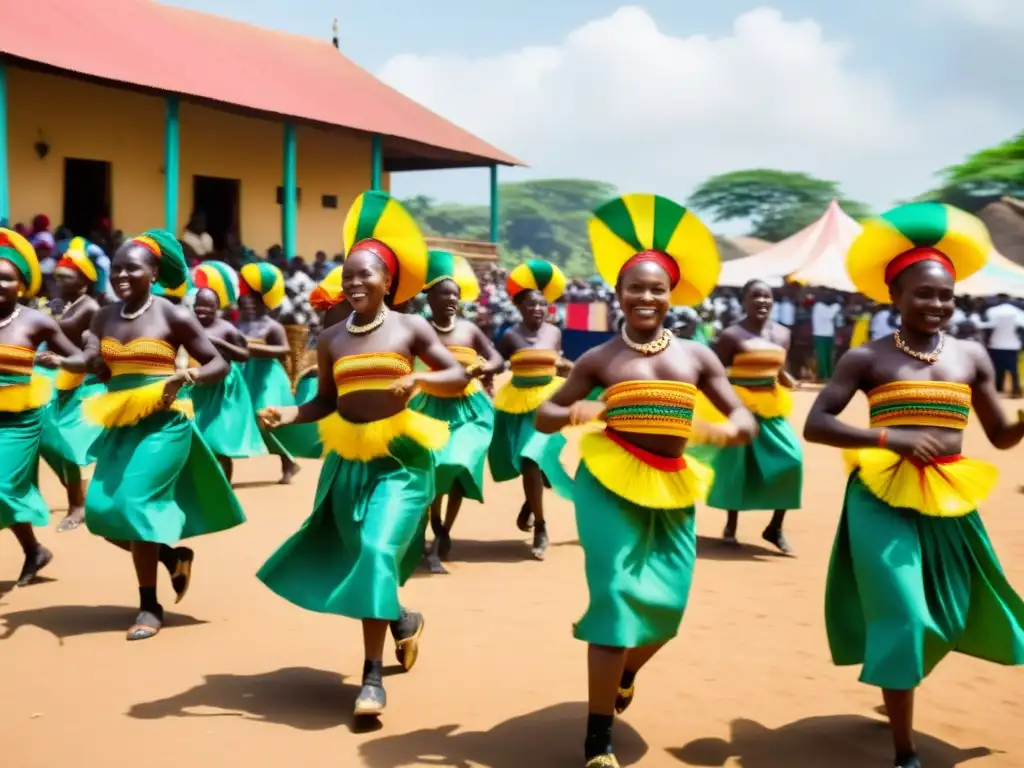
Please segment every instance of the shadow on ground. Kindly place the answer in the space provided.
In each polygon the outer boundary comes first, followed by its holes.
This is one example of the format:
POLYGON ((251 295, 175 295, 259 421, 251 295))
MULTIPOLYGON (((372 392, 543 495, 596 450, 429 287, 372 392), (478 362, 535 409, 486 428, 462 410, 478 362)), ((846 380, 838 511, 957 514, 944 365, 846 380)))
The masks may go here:
MULTIPOLYGON (((16 588, 16 580, 6 580, 4 581, 0 581, 0 597, 2 597, 16 588)), ((56 579, 40 575, 36 577, 32 583, 26 587, 22 587, 18 589, 29 589, 33 586, 56 582, 56 579)))
MULTIPOLYGON (((681 748, 668 750, 684 765, 717 768, 727 765, 745 768, 792 768, 796 766, 827 766, 831 768, 856 768, 891 765, 894 759, 886 722, 855 715, 839 715, 808 718, 772 730, 753 721, 742 719, 732 721, 730 741, 714 738, 698 739, 681 748)), ((925 734, 917 734, 917 743, 923 764, 931 768, 954 768, 975 759, 993 754, 986 746, 962 749, 925 734)))
MULTIPOLYGON (((510 719, 487 731, 460 731, 458 725, 449 725, 375 739, 360 746, 360 756, 369 768, 401 768, 414 765, 429 765, 444 768, 518 768, 522 766, 543 766, 582 765, 583 740, 587 711, 585 703, 564 703, 510 719)), ((638 763, 648 751, 647 745, 627 723, 618 720, 615 727, 616 755, 624 767, 638 763)))
MULTIPOLYGON (((33 626, 55 635, 61 642, 70 637, 108 632, 127 632, 134 622, 138 609, 133 607, 104 605, 100 606, 60 605, 8 613, 0 616, 0 640, 10 638, 20 627, 33 626)), ((188 615, 166 612, 163 631, 172 631, 177 627, 198 625, 206 622, 188 615)))
POLYGON ((741 540, 738 544, 728 544, 717 538, 697 535, 697 557, 701 559, 724 561, 758 561, 782 559, 788 557, 777 550, 766 546, 741 540))
MULTIPOLYGON (((217 674, 207 675, 202 683, 172 697, 133 705, 127 713, 131 718, 152 720, 168 718, 241 717, 246 719, 283 725, 300 730, 312 731, 325 730, 347 724, 355 732, 372 731, 380 727, 379 721, 364 722, 355 720, 351 713, 360 687, 346 682, 338 673, 304 667, 292 667, 255 675, 217 674), (212 709, 220 712, 190 711, 195 709, 212 709)), ((397 668, 386 670, 385 674, 397 672, 397 668)))

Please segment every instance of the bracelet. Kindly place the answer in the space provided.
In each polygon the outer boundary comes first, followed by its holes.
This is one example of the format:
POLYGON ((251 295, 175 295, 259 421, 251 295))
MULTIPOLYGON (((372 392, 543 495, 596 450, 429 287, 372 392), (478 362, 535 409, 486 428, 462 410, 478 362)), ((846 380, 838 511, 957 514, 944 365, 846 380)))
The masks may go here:
POLYGON ((878 445, 879 448, 885 448, 887 443, 888 429, 882 429, 879 434, 878 445))

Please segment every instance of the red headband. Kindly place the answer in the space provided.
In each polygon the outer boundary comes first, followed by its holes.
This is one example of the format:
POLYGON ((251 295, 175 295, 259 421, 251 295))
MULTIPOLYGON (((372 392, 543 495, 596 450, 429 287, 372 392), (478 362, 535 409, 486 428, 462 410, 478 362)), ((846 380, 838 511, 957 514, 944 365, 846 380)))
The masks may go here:
POLYGON ((361 249, 371 252, 381 260, 385 265, 387 270, 392 277, 396 276, 399 268, 398 261, 393 250, 389 246, 378 240, 370 238, 359 241, 355 244, 350 251, 351 253, 361 249))
POLYGON ((945 254, 931 247, 918 247, 902 253, 890 261, 885 270, 884 279, 887 285, 891 284, 898 275, 915 264, 926 261, 931 261, 937 263, 945 269, 955 281, 956 273, 953 263, 945 254))
POLYGON ((681 278, 681 273, 677 262, 665 253, 660 251, 650 250, 637 253, 626 261, 620 271, 620 275, 641 262, 650 262, 659 266, 665 270, 669 276, 671 288, 675 288, 681 278))

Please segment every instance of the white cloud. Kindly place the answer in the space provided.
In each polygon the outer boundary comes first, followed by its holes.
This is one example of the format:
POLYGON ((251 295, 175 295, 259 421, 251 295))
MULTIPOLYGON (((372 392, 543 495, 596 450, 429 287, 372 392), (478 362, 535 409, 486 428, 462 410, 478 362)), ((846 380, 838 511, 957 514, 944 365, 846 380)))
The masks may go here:
MULTIPOLYGON (((931 173, 979 146, 1004 138, 1015 130, 1013 121, 983 103, 945 102, 924 112, 904 108, 898 93, 881 74, 854 70, 846 43, 829 37, 814 20, 788 20, 773 8, 759 8, 737 17, 728 36, 673 37, 661 31, 644 8, 628 6, 573 30, 559 46, 534 47, 482 58, 400 55, 389 60, 378 74, 387 83, 532 165, 532 175, 590 177, 610 181, 625 191, 650 191, 684 199, 696 184, 711 175, 740 168, 767 167, 805 171, 842 182, 847 193, 881 207, 932 185, 931 173)), ((396 192, 422 192, 450 198, 418 173, 396 178, 396 192)), ((472 200, 486 191, 484 180, 473 181, 472 200)))

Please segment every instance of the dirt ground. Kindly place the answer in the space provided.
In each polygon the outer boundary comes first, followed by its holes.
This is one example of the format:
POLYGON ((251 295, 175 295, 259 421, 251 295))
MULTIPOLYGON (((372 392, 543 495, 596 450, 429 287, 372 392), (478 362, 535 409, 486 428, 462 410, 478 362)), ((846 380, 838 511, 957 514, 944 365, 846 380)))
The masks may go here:
MULTIPOLYGON (((549 497, 552 546, 547 562, 534 562, 513 522, 522 498, 516 485, 488 486, 486 508, 467 502, 457 528, 451 576, 416 575, 402 597, 428 618, 420 661, 412 674, 388 676, 389 710, 376 732, 354 733, 350 715, 363 663, 359 626, 350 620, 305 612, 274 596, 253 575, 262 562, 309 514, 318 465, 309 461, 292 487, 276 486, 276 459, 239 462, 236 479, 249 522, 233 531, 197 540, 195 578, 185 602, 169 609, 169 624, 159 638, 135 644, 122 639, 138 599, 129 557, 82 530, 57 536, 51 527, 40 534, 56 556, 41 584, 10 590, 22 560, 12 535, 0 534, 0 765, 23 768, 205 768, 224 765, 277 766, 293 761, 308 768, 445 766, 497 768, 579 766, 585 710, 585 647, 571 637, 571 624, 585 608, 586 588, 571 504, 549 497)), ((682 633, 639 676, 637 700, 616 726, 618 754, 624 765, 866 768, 892 766, 878 692, 857 682, 857 668, 836 668, 830 663, 823 622, 823 585, 844 483, 839 453, 815 446, 807 451, 805 506, 786 523, 798 557, 785 559, 758 544, 767 514, 747 513, 741 519, 742 550, 728 550, 715 543, 725 517, 719 511, 699 510, 699 560, 682 633)), ((956 655, 942 663, 917 696, 920 746, 926 768, 1024 766, 1024 669, 999 667, 956 655)), ((1024 591, 1024 497, 1016 493, 1020 452, 997 454, 972 423, 964 453, 999 462, 1004 477, 983 514, 1012 583, 1024 591)), ((57 510, 65 506, 62 490, 46 470, 44 493, 57 510)), ((798 393, 794 422, 801 426, 813 394, 798 393)), ((865 418, 862 404, 848 418, 865 418)))

